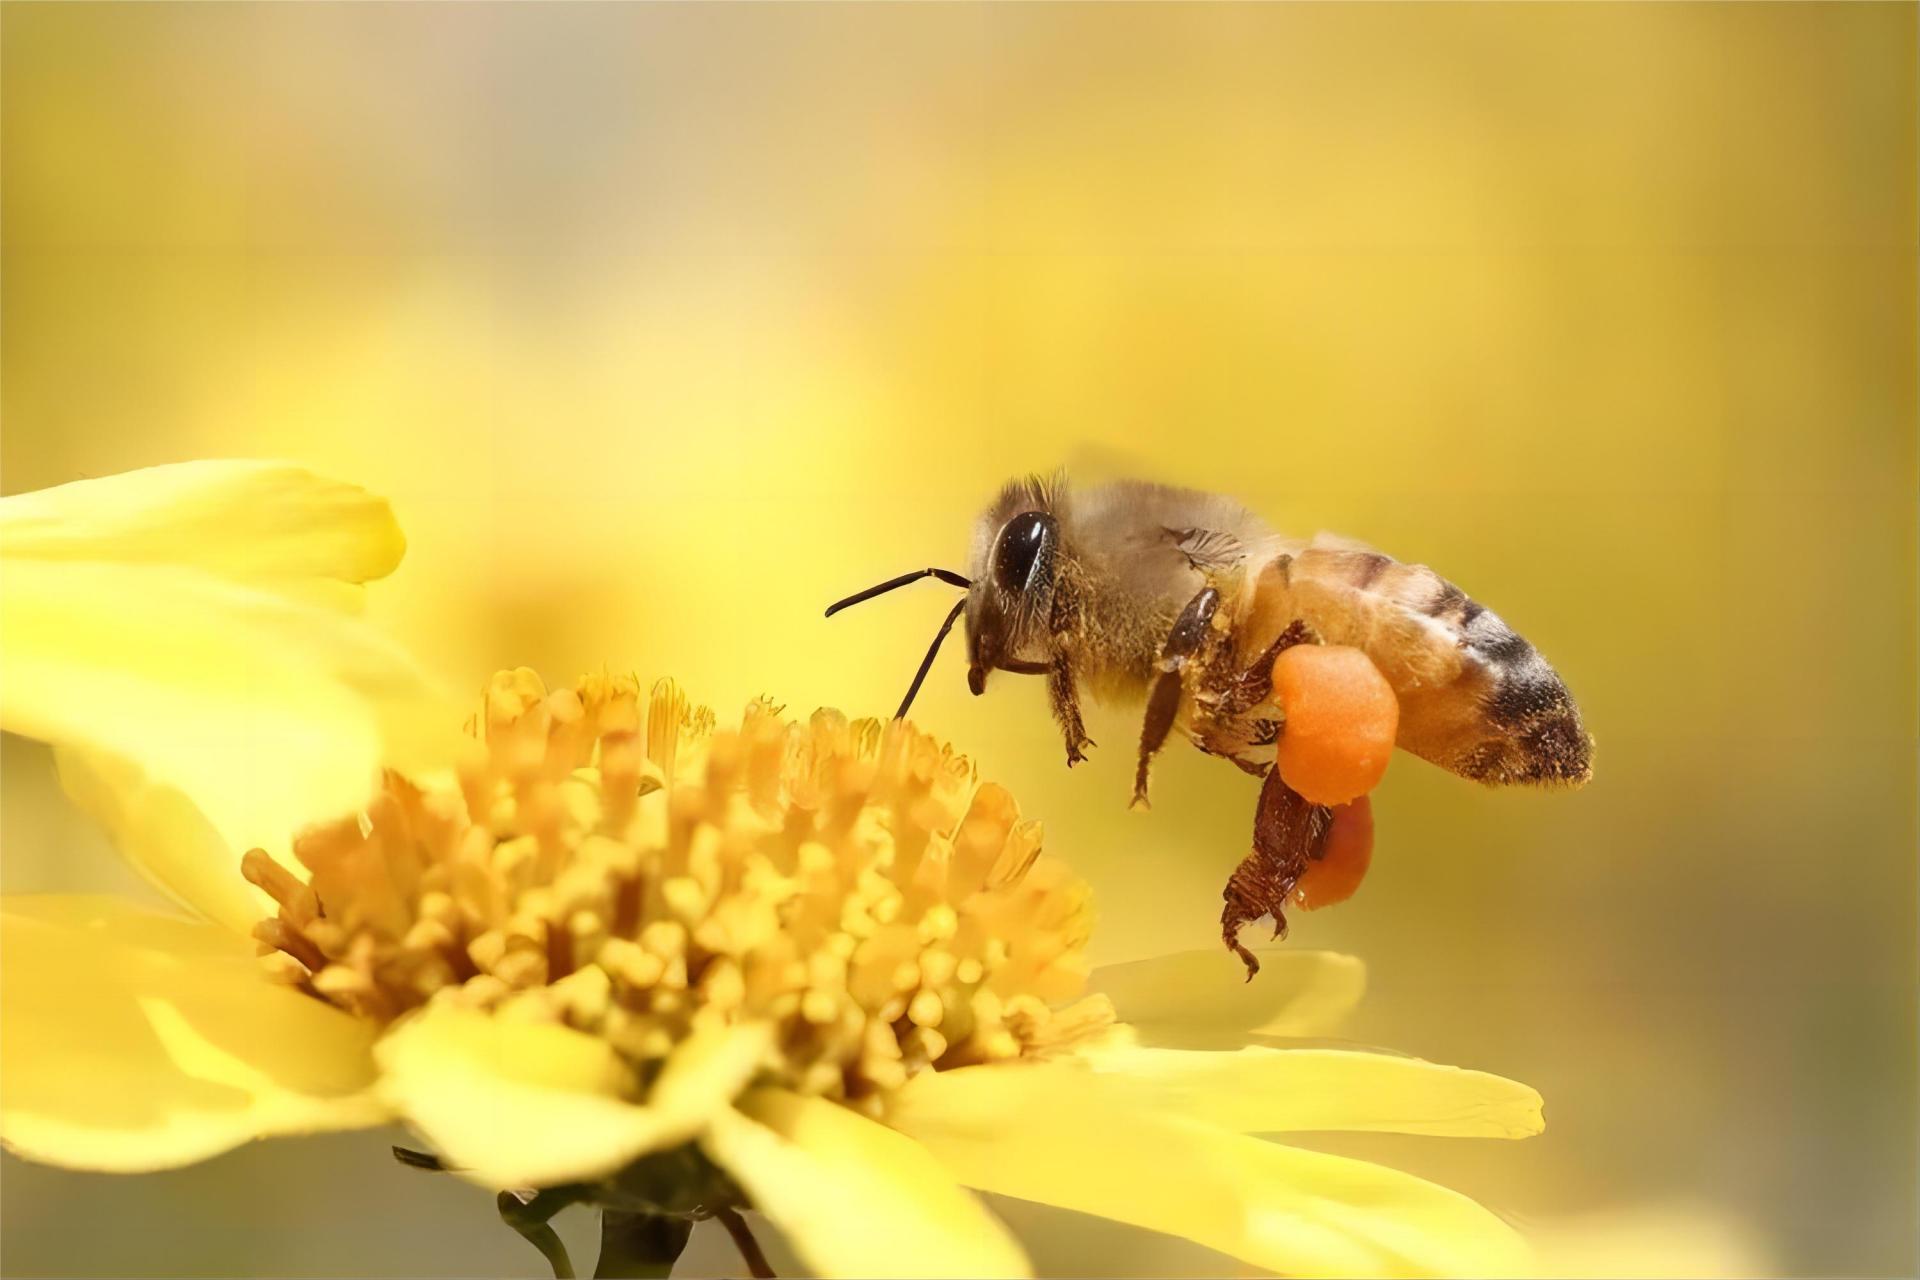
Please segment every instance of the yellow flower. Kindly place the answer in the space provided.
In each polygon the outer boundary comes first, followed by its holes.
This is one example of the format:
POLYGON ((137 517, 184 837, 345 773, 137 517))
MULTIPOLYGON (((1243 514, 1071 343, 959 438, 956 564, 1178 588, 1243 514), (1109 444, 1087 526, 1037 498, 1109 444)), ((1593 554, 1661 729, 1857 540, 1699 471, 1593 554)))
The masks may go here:
POLYGON ((67 787, 118 831, 134 861, 167 892, 243 929, 258 912, 258 899, 194 846, 276 847, 314 815, 353 811, 366 802, 383 762, 421 770, 447 760, 456 719, 404 651, 352 615, 362 583, 392 572, 405 543, 384 500, 284 463, 204 460, 158 467, 0 499, 0 654, 5 657, 0 729, 54 742, 67 787))
POLYGON ((1539 1096, 1505 1079, 1401 1057, 1318 1047, 1185 1048, 1205 1037, 1314 1034, 1357 995, 1358 967, 1339 957, 1287 952, 1250 987, 1225 953, 1125 966, 1085 997, 1089 896, 998 785, 977 783, 968 761, 903 722, 853 721, 827 710, 797 724, 763 701, 722 732, 666 682, 644 697, 632 680, 596 678, 550 693, 525 670, 496 677, 476 729, 487 751, 439 786, 392 774, 358 817, 310 829, 293 843, 293 868, 256 850, 244 873, 279 905, 253 932, 266 956, 228 931, 94 898, 6 902, 0 1136, 21 1155, 90 1169, 153 1169, 197 1159, 257 1136, 405 1120, 451 1169, 492 1188, 565 1187, 594 1202, 697 1216, 750 1205, 776 1224, 811 1270, 826 1275, 1021 1275, 1024 1253, 968 1187, 1063 1206, 1190 1238, 1268 1270, 1292 1274, 1489 1274, 1525 1267, 1517 1237, 1467 1198, 1391 1169, 1249 1136, 1337 1128, 1517 1138, 1540 1128, 1539 1096))
POLYGON ((0 1140, 20 1155, 73 1167, 130 1172, 186 1164, 259 1137, 406 1121, 459 1173, 483 1184, 691 1217, 752 1205, 783 1229, 808 1266, 824 1274, 1020 1274, 1025 1256, 968 1187, 1079 1209, 1191 1238, 1260 1266, 1290 1273, 1498 1272, 1524 1265, 1513 1233, 1472 1201, 1398 1172, 1247 1136, 1333 1128, 1516 1138, 1539 1129, 1538 1095, 1497 1077, 1382 1054, 1266 1044, 1217 1053, 1199 1045, 1321 1033, 1358 996, 1359 966, 1343 957, 1281 952, 1251 988, 1224 953, 1181 956, 1107 971, 1084 996, 1088 895, 1000 789, 923 733, 822 711, 800 725, 760 702, 724 733, 672 688, 601 678, 550 694, 526 671, 497 677, 458 773, 445 770, 453 722, 406 656, 351 616, 358 584, 391 571, 403 548, 384 502, 279 464, 214 462, 167 467, 0 500, 0 651, 7 680, 0 726, 55 742, 68 790, 104 817, 131 858, 199 921, 108 898, 14 897, 0 906, 0 1140), (326 812, 351 818, 286 835, 326 812))

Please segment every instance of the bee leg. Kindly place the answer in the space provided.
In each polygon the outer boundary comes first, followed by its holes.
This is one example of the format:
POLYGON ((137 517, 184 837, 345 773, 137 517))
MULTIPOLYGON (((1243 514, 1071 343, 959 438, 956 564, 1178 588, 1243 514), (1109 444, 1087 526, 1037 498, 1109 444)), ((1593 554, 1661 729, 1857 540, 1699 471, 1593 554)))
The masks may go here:
POLYGON ((1069 768, 1087 758, 1083 749, 1097 745, 1086 734, 1080 712, 1071 665, 1065 653, 1058 653, 1048 673, 1048 688, 1052 711, 1063 732, 1065 740, 1069 768))
POLYGON ((1260 969, 1256 957, 1237 940, 1243 926, 1269 914, 1274 921, 1276 938, 1284 936, 1286 928, 1284 908, 1291 892, 1311 860, 1323 854, 1333 815, 1327 807, 1312 804, 1286 785, 1276 769, 1266 774, 1255 819, 1252 850, 1233 872, 1223 892, 1222 935, 1224 943, 1246 964, 1248 980, 1260 969))
POLYGON ((1271 695, 1271 673, 1276 658, 1286 649, 1302 643, 1318 643, 1318 636, 1303 620, 1295 619, 1281 633, 1267 649, 1236 675, 1221 702, 1218 713, 1223 719, 1243 716, 1267 702, 1271 695))
POLYGON ((500 1191, 495 1199, 500 1218, 537 1249, 547 1261, 557 1280, 566 1280, 574 1275, 570 1258, 564 1243, 550 1224, 550 1220, 562 1209, 585 1198, 588 1189, 575 1185, 565 1185, 536 1191, 500 1191))
POLYGON ((1182 692, 1184 672, 1208 635, 1211 621, 1220 601, 1219 593, 1209 585, 1190 600, 1174 623, 1161 649, 1143 723, 1133 796, 1129 807, 1146 807, 1148 803, 1148 784, 1151 761, 1163 745, 1177 717, 1182 692))
POLYGON ((1273 750, 1281 730, 1282 712, 1271 703, 1271 670, 1278 653, 1296 644, 1318 642, 1314 633, 1297 619, 1247 666, 1237 666, 1228 645, 1200 658, 1196 682, 1190 679, 1197 701, 1189 728, 1195 745, 1204 752, 1225 758, 1255 777, 1264 777, 1274 764, 1273 750))

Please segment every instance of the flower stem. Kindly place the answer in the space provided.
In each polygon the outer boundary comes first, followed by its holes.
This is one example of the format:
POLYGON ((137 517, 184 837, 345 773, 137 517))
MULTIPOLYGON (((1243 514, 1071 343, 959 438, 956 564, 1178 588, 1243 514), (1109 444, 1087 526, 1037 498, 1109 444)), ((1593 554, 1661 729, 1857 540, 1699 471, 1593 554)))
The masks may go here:
POLYGON ((746 1222, 736 1210, 724 1207, 716 1215, 732 1239, 748 1269, 750 1275, 758 1280, 771 1280, 775 1274, 746 1222))
POLYGON ((692 1222, 684 1217, 609 1209, 601 1210, 601 1250, 594 1274, 597 1279, 667 1277, 691 1236, 692 1222))

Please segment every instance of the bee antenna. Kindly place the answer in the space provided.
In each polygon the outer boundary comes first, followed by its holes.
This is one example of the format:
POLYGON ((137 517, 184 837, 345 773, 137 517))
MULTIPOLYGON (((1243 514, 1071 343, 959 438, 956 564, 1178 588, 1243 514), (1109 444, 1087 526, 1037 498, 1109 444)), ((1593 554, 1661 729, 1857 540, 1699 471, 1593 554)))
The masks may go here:
POLYGON ((953 606, 932 641, 894 718, 903 719, 920 689, 945 639, 968 602, 963 598, 953 606))
POLYGON ((826 609, 825 616, 829 617, 846 608, 928 577, 934 577, 947 584, 965 589, 970 588, 972 584, 970 579, 954 571, 930 567, 901 575, 836 602, 826 609))

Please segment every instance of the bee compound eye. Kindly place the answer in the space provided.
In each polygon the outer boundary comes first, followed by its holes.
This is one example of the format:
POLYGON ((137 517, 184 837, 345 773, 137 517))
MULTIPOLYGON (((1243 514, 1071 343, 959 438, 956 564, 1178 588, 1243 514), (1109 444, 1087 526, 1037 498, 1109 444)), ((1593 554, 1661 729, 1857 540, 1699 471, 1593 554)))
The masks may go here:
POLYGON ((1013 517, 1003 526, 994 552, 993 567, 997 583, 1009 592, 1021 592, 1038 585, 1050 562, 1055 528, 1053 518, 1041 512, 1025 512, 1013 517))

